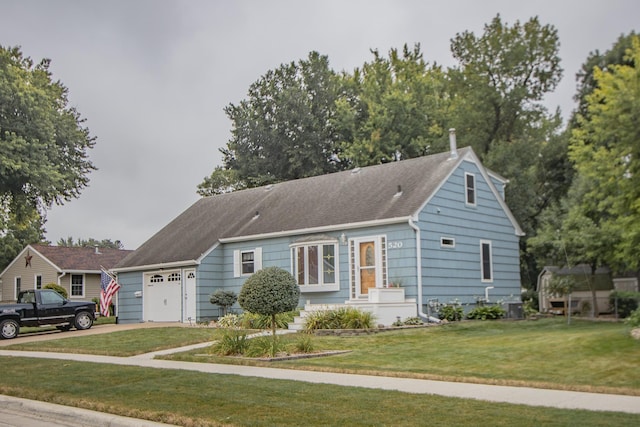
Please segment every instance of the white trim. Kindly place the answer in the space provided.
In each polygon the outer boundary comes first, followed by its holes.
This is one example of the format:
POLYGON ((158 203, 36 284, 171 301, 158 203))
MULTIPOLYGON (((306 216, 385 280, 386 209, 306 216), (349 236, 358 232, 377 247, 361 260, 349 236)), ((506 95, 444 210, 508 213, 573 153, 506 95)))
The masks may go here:
POLYGON ((194 260, 187 260, 183 261, 178 261, 174 262, 153 264, 145 265, 141 265, 129 267, 119 268, 111 268, 110 271, 115 273, 122 272, 130 272, 141 271, 145 272, 149 270, 160 270, 164 269, 187 268, 199 265, 201 262, 194 260))
POLYGON ((294 235, 313 234, 331 231, 347 230, 351 229, 366 228, 370 227, 401 223, 405 223, 412 217, 408 216, 368 221, 354 223, 340 224, 302 229, 293 230, 234 237, 222 238, 218 239, 220 243, 231 243, 265 239, 277 237, 285 237, 294 235))
POLYGON ((478 193, 477 188, 476 177, 474 173, 468 172, 465 171, 464 176, 464 180, 463 184, 464 188, 465 204, 466 206, 475 207, 477 206, 478 193), (473 201, 469 201, 469 192, 471 188, 473 196, 473 201), (468 179, 470 176, 472 179, 472 188, 468 184, 468 179))
POLYGON ((482 283, 493 283, 494 279, 493 257, 492 244, 492 240, 480 240, 480 277, 482 283), (488 245, 489 251, 490 279, 485 279, 484 263, 483 250, 483 245, 488 245))

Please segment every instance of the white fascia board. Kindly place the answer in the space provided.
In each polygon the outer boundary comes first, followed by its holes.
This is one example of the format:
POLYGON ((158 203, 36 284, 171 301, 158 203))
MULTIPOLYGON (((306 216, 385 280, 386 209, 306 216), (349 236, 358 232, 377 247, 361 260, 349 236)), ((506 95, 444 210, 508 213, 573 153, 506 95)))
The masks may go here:
POLYGON ((143 265, 129 267, 119 268, 113 268, 109 270, 115 273, 121 273, 146 270, 157 270, 174 268, 187 267, 191 267, 199 265, 199 261, 195 260, 187 260, 183 261, 178 261, 174 262, 143 265))
POLYGON ((387 225, 391 224, 406 223, 412 217, 406 216, 377 220, 367 221, 355 223, 338 224, 334 225, 301 229, 261 234, 224 238, 219 239, 219 243, 225 243, 242 242, 254 240, 258 240, 304 234, 312 234, 333 231, 337 231, 387 225))

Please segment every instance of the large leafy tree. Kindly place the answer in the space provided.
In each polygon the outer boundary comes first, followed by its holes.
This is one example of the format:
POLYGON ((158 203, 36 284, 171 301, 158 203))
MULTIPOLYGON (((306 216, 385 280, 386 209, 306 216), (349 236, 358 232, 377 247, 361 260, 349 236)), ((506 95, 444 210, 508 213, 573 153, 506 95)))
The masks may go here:
POLYGON ((425 63, 419 44, 410 49, 406 44, 401 52, 391 48, 388 58, 380 55, 378 51, 373 50, 374 59, 354 71, 353 75, 344 75, 344 96, 337 101, 336 112, 336 129, 341 138, 343 161, 349 165, 364 166, 415 157, 443 150, 447 145, 447 130, 444 125, 448 97, 445 92, 445 76, 440 67, 425 63))
POLYGON ((556 29, 550 25, 541 25, 536 16, 524 23, 517 22, 511 26, 504 23, 498 14, 484 29, 484 33, 478 36, 468 31, 457 34, 451 41, 451 48, 454 58, 460 63, 457 68, 450 70, 451 87, 450 91, 453 97, 453 126, 459 130, 461 144, 472 145, 482 158, 497 141, 512 141, 525 135, 546 117, 546 110, 542 104, 543 96, 555 89, 562 76, 559 55, 559 40, 556 29))
POLYGON ((60 204, 79 196, 81 190, 88 185, 88 174, 95 169, 88 157, 88 151, 95 144, 77 111, 68 105, 67 88, 59 81, 53 81, 49 69, 50 61, 45 59, 36 64, 17 47, 7 48, 0 46, 0 227, 0 244, 7 250, 14 250, 4 255, 12 258, 26 244, 39 241, 43 238, 44 210, 55 203, 60 204))
POLYGON ((338 77, 329 67, 328 58, 312 51, 306 60, 302 60, 297 63, 284 64, 275 70, 269 71, 249 87, 248 98, 236 105, 230 104, 224 110, 232 122, 232 138, 223 150, 225 169, 236 171, 238 180, 250 187, 281 181, 323 174, 337 170, 339 166, 335 160, 337 155, 334 133, 330 124, 339 87, 338 77))
POLYGON ((573 130, 569 155, 575 164, 578 175, 589 184, 579 205, 582 211, 593 218, 601 227, 619 238, 608 260, 610 265, 618 269, 638 268, 640 264, 637 254, 637 248, 640 244, 640 126, 640 37, 634 36, 626 57, 627 64, 611 65, 604 69, 596 67, 593 73, 596 88, 586 97, 586 115, 577 115, 577 125, 573 130))

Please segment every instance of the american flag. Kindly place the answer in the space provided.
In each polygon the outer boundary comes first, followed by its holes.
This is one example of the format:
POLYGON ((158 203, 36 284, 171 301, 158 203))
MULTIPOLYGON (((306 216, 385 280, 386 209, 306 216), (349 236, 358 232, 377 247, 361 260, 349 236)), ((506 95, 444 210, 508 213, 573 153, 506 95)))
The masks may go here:
POLYGON ((120 286, 115 279, 115 278, 108 273, 104 269, 101 272, 101 282, 100 305, 100 312, 102 316, 108 317, 110 316, 109 307, 111 303, 113 296, 120 288, 120 286))

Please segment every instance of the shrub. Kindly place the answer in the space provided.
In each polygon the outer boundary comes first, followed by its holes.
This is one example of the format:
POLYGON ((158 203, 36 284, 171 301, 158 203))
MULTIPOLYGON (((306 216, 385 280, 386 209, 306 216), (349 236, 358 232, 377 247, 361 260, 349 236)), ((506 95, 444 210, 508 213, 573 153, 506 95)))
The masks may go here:
POLYGON ((213 353, 225 356, 234 355, 241 355, 245 353, 248 347, 248 341, 246 333, 236 330, 226 329, 221 338, 212 346, 211 350, 213 353))
POLYGON ((499 319, 505 316, 505 310, 501 306, 497 305, 490 305, 486 306, 476 307, 467 314, 467 319, 488 320, 492 320, 499 319))
POLYGON ((626 318, 634 311, 639 307, 640 297, 640 292, 620 291, 615 291, 610 294, 610 303, 611 307, 617 307, 617 313, 620 318, 626 318))
POLYGON ((441 320, 454 321, 458 321, 462 320, 464 314, 462 306, 458 304, 454 304, 450 305, 445 305, 439 308, 438 316, 441 320))
POLYGON ((285 346, 282 340, 277 337, 275 338, 262 336, 249 340, 248 346, 244 354, 247 357, 274 357, 279 354, 285 352, 285 346))
POLYGON ((296 340, 295 347, 296 351, 300 353, 310 353, 314 351, 314 346, 311 338, 307 335, 301 335, 297 341, 296 340))
POLYGON ((335 310, 318 310, 309 314, 305 320, 305 331, 312 331, 318 329, 371 329, 374 325, 375 316, 371 312, 359 310, 353 307, 343 307, 335 310))
POLYGON ((276 314, 293 310, 297 307, 299 298, 299 288, 295 279, 290 273, 283 269, 276 267, 268 267, 255 273, 245 281, 238 297, 238 302, 243 309, 250 312, 267 316, 271 316, 271 322, 272 334, 275 340, 276 326, 276 314))
POLYGON ((240 327, 240 319, 238 315, 234 314, 228 314, 218 319, 218 325, 223 328, 236 328, 240 327))
POLYGON ((57 284, 53 283, 49 283, 43 286, 44 289, 51 289, 55 291, 61 295, 66 299, 68 296, 67 290, 63 287, 57 284))
POLYGON ((210 301, 212 304, 220 306, 222 309, 223 316, 227 314, 228 308, 232 306, 236 302, 238 298, 235 292, 227 290, 217 289, 210 297, 210 301))
MULTIPOLYGON (((271 318, 272 317, 255 313, 245 312, 240 317, 240 326, 246 329, 271 329, 271 318)), ((287 329, 289 324, 293 322, 294 317, 300 313, 296 310, 276 314, 275 318, 276 322, 276 327, 279 329, 287 329)))
POLYGON ((640 308, 639 308, 634 311, 626 318, 625 323, 634 328, 640 327, 640 308))

